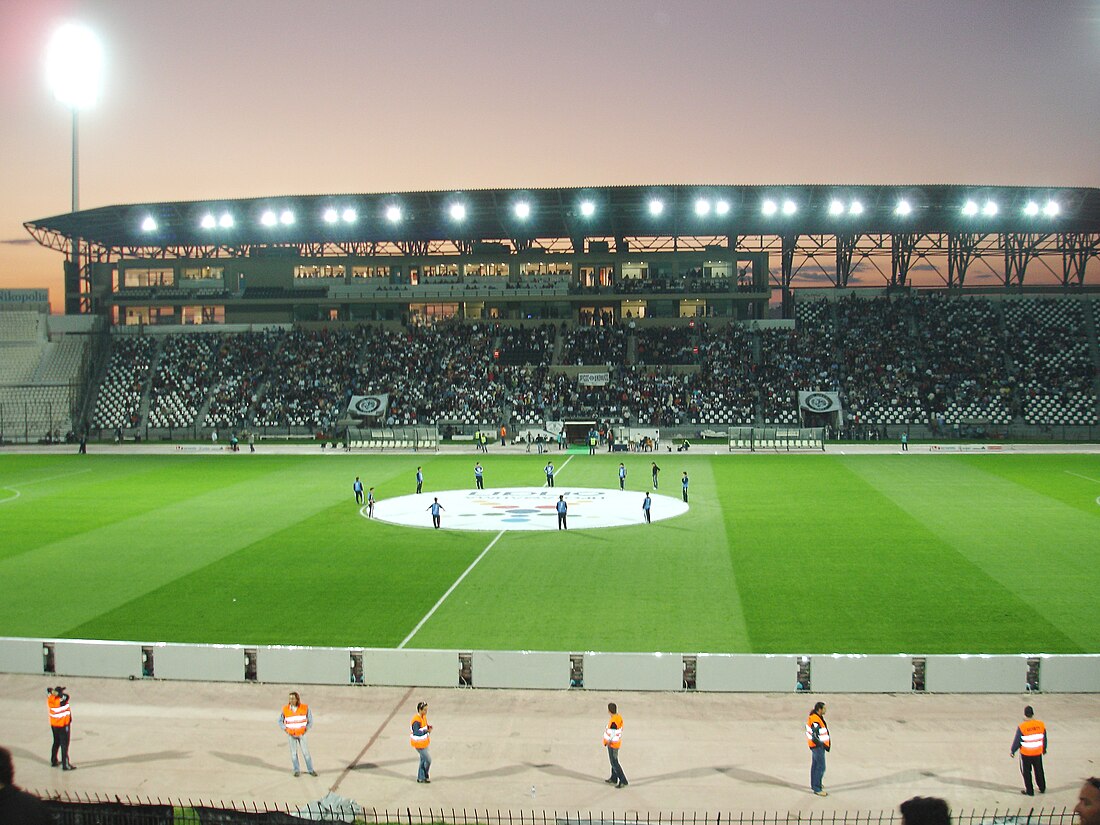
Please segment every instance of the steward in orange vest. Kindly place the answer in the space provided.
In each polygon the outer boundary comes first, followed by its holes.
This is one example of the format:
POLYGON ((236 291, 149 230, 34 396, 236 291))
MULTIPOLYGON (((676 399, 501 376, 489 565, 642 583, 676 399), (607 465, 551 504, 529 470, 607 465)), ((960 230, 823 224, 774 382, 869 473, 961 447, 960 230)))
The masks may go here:
POLYGON ((419 757, 419 762, 417 783, 430 783, 429 775, 431 763, 431 759, 429 751, 430 739, 430 734, 433 728, 427 721, 427 702, 420 702, 417 706, 417 711, 411 721, 410 728, 410 741, 413 748, 417 750, 419 757))
POLYGON ((624 725, 622 716, 618 714, 616 703, 608 703, 608 711, 610 715, 603 737, 603 743, 607 750, 610 764, 611 776, 605 781, 619 788, 627 787, 628 782, 619 762, 618 753, 621 747, 623 726, 624 725))
POLYGON ((72 716, 70 706, 70 698, 63 685, 47 689, 47 702, 49 718, 53 740, 50 763, 54 767, 61 766, 64 771, 75 770, 76 766, 71 764, 69 760, 69 748, 72 716), (60 762, 58 758, 60 750, 60 762))
POLYGON ((1047 750, 1047 732, 1043 722, 1034 718, 1034 709, 1027 705, 1024 710, 1025 720, 1017 726, 1010 754, 1014 758, 1018 750, 1022 756, 1020 766, 1024 784, 1023 794, 1033 796, 1035 784, 1041 793, 1045 793, 1046 786, 1043 762, 1043 756, 1047 750), (1034 772, 1034 786, 1032 778, 1034 772))
POLYGON ((299 751, 304 758, 306 769, 311 776, 318 776, 313 766, 311 756, 306 739, 306 733, 312 726, 313 720, 311 711, 308 705, 300 701, 300 695, 296 692, 290 692, 287 705, 284 705, 279 719, 280 725, 288 736, 294 777, 300 776, 299 751))
POLYGON ((819 796, 828 796, 823 787, 823 778, 826 768, 825 753, 831 749, 830 733, 824 719, 826 708, 825 702, 817 702, 811 711, 806 722, 805 731, 811 754, 810 785, 812 792, 819 796))

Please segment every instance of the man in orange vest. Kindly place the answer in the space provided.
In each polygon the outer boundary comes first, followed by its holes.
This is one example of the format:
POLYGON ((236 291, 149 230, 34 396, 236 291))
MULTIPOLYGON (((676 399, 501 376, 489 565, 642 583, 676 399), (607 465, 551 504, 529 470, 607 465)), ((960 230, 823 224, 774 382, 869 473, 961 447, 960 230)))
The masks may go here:
POLYGON ((824 702, 817 702, 809 714, 806 724, 806 735, 811 754, 810 784, 812 792, 816 795, 824 797, 828 795, 823 786, 823 778, 826 768, 825 753, 831 749, 830 733, 824 719, 826 711, 826 706, 824 702))
POLYGON ((418 702, 417 711, 411 721, 411 745, 417 752, 419 756, 419 763, 417 783, 430 783, 429 773, 432 760, 429 753, 430 735, 433 728, 427 721, 427 710, 428 706, 426 702, 418 702))
POLYGON ((53 738, 50 764, 54 767, 61 766, 64 771, 76 770, 76 766, 71 764, 69 760, 69 748, 72 716, 70 706, 70 698, 64 686, 56 686, 47 690, 47 701, 50 725, 53 738), (60 750, 60 763, 58 758, 60 750))
POLYGON ((1043 755, 1047 750, 1047 735, 1044 723, 1034 718, 1034 709, 1027 705, 1024 710, 1025 720, 1017 726, 1010 754, 1013 759, 1019 750, 1021 756, 1021 771, 1025 787, 1021 793, 1030 796, 1034 795, 1032 772, 1034 770, 1034 782, 1040 793, 1045 793, 1046 785, 1043 764, 1043 755))
POLYGON ((628 785, 627 779, 619 763, 618 753, 621 746, 623 725, 623 717, 617 713, 617 707, 615 703, 608 703, 608 710, 610 717, 605 730, 602 741, 607 750, 610 762, 611 776, 606 782, 618 788, 622 788, 628 785))
POLYGON ((306 733, 311 727, 313 722, 311 710, 307 704, 301 703, 299 693, 290 691, 288 698, 288 704, 283 707, 279 720, 280 725, 288 735, 293 769, 293 776, 300 777, 299 750, 304 758, 306 769, 311 776, 317 776, 312 764, 311 756, 306 739, 306 733))

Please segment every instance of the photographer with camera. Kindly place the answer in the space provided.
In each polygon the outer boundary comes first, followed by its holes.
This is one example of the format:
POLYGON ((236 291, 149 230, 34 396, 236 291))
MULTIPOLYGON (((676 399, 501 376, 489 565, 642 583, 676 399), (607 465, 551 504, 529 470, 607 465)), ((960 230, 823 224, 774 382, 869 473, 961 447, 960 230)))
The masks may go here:
POLYGON ((47 687, 47 701, 49 718, 53 739, 50 764, 53 768, 59 765, 66 771, 75 770, 76 766, 71 764, 69 757, 69 748, 72 716, 70 706, 70 698, 64 686, 47 687), (59 750, 61 759, 58 760, 59 750))

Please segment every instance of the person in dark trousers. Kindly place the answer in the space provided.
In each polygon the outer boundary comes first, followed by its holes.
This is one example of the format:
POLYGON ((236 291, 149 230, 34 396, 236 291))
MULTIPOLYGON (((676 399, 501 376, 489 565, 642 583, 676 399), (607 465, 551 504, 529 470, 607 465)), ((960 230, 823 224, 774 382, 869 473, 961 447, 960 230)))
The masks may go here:
POLYGON ((1029 705, 1024 708, 1024 721, 1017 726, 1010 753, 1014 759, 1018 750, 1021 757, 1020 767, 1025 788, 1020 793, 1030 796, 1034 795, 1035 785, 1041 793, 1045 793, 1046 783, 1042 757, 1047 752, 1048 738, 1044 722, 1034 718, 1034 709, 1029 705), (1034 773, 1034 785, 1031 774, 1034 773))
POLYGON ((643 500, 642 507, 643 512, 646 523, 651 523, 651 498, 649 492, 647 491, 643 500))
POLYGON ((69 747, 71 735, 71 725, 72 717, 70 705, 70 698, 64 686, 56 686, 47 690, 47 702, 49 718, 53 739, 50 762, 52 767, 61 766, 64 771, 76 770, 76 766, 71 764, 69 757, 69 747))
POLYGON ((416 493, 419 494, 422 492, 423 481, 423 477, 422 468, 418 466, 416 472, 416 493))
POLYGON ((438 503, 438 498, 434 498, 433 503, 426 509, 431 511, 433 526, 435 529, 439 529, 441 525, 441 518, 440 514, 445 508, 438 503))
POLYGON ((620 463, 618 470, 618 475, 620 490, 623 491, 625 490, 625 481, 627 474, 627 472, 623 463, 620 463))
POLYGON ((10 823, 14 825, 47 825, 56 822, 40 799, 14 786, 14 768, 10 751, 0 746, 0 823, 10 823))
POLYGON ((817 702, 809 714, 806 724, 806 735, 811 754, 810 785, 812 791, 815 795, 824 797, 828 795, 823 786, 823 778, 826 768, 825 754, 831 749, 830 733, 824 719, 826 711, 826 706, 824 702, 817 702))
POLYGON ((903 825, 951 825, 950 811, 946 801, 939 798, 918 796, 901 803, 900 808, 903 825))
POLYGON ((611 776, 605 781, 620 789, 626 787, 628 783, 619 761, 619 751, 621 747, 623 726, 622 716, 618 714, 616 703, 609 703, 607 707, 610 715, 603 737, 603 743, 607 750, 610 764, 611 776))
POLYGON ((429 774, 432 760, 429 752, 430 740, 430 734, 434 727, 428 723, 427 716, 428 703, 424 702, 418 702, 416 713, 411 722, 411 745, 418 752, 419 760, 417 783, 431 783, 429 774))
POLYGON ((550 488, 554 488, 554 475, 555 469, 552 461, 548 461, 544 469, 546 480, 546 486, 550 488))
POLYGON ((477 489, 484 489, 484 472, 482 466, 479 462, 475 464, 474 473, 475 481, 477 489))
POLYGON ((78 454, 87 454, 87 434, 84 432, 82 432, 79 439, 79 443, 78 454))
POLYGON ((360 505, 364 504, 364 487, 358 475, 353 482, 353 490, 355 495, 356 503, 360 505))
POLYGON ((688 502, 689 478, 687 472, 683 471, 681 483, 682 483, 682 496, 684 503, 688 502))
POLYGON ((368 518, 373 518, 375 502, 374 487, 370 487, 368 491, 367 496, 368 518))
POLYGON ((658 477, 660 470, 659 466, 654 462, 652 462, 651 472, 652 478, 652 485, 654 490, 658 489, 658 477))
POLYGON ((564 500, 564 496, 560 494, 556 507, 558 522, 558 529, 560 530, 567 529, 567 504, 564 500))

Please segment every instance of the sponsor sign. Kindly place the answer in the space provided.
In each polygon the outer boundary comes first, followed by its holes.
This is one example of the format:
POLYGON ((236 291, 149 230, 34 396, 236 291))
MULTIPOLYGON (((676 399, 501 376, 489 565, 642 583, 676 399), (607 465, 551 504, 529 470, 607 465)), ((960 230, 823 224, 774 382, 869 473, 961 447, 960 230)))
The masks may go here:
POLYGON ((388 394, 380 394, 378 395, 352 396, 349 403, 348 414, 362 418, 383 417, 388 407, 388 394))
MULTIPOLYGON (((645 524, 642 508, 645 490, 628 490, 568 487, 553 487, 533 487, 475 490, 446 490, 377 500, 373 518, 389 523, 430 529, 432 525, 429 507, 437 497, 444 509, 441 515, 441 528, 478 531, 516 530, 521 531, 557 530, 556 503, 562 495, 568 506, 568 529, 619 527, 645 524)), ((689 505, 680 499, 651 492, 651 520, 655 522, 681 515, 688 511, 689 505)), ((365 516, 365 508, 359 512, 365 516)))
POLYGON ((48 289, 6 289, 0 289, 0 303, 21 304, 43 304, 48 303, 48 289))

